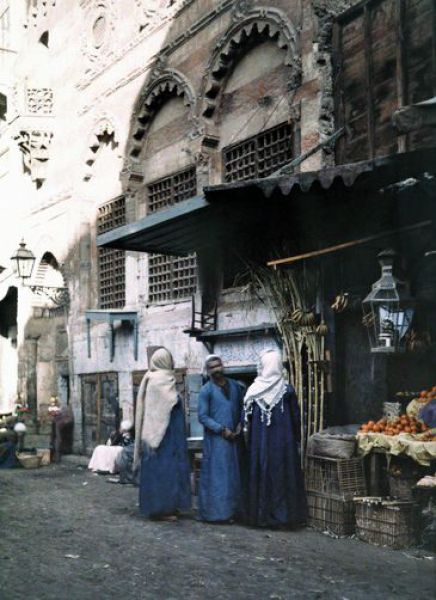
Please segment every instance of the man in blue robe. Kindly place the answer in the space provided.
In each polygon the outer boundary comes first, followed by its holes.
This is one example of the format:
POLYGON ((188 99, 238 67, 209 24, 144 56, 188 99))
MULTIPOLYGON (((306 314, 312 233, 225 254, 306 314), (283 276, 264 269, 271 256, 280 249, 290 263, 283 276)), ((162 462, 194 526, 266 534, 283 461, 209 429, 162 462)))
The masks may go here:
POLYGON ((199 491, 199 515, 202 520, 214 522, 230 521, 240 514, 242 505, 242 492, 240 463, 241 453, 241 428, 242 400, 244 391, 241 385, 234 380, 224 377, 222 359, 214 354, 206 358, 206 369, 210 379, 200 390, 198 410, 199 420, 204 427, 203 454, 200 476, 199 491))

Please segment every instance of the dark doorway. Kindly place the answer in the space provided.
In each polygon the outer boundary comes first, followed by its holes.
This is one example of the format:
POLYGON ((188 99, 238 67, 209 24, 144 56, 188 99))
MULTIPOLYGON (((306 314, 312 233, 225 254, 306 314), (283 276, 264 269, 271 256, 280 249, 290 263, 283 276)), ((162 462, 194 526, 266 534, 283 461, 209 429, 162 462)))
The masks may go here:
POLYGON ((90 453, 96 445, 106 443, 112 431, 118 429, 120 421, 120 410, 118 396, 118 373, 110 373, 89 374, 81 376, 82 405, 83 447, 86 454, 90 453))

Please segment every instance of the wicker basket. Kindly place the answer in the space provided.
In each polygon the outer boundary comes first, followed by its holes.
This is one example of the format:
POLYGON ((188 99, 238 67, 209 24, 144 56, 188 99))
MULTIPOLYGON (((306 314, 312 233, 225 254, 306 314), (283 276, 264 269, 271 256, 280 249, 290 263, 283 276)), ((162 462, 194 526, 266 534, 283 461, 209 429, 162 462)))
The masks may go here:
POLYGON ((23 467, 27 469, 32 469, 40 467, 41 459, 43 457, 32 454, 17 454, 17 456, 18 460, 22 467, 23 467))
POLYGON ((37 455, 41 458, 40 466, 47 466, 50 464, 51 460, 50 453, 50 449, 37 449, 36 451, 37 455))
POLYGON ((340 537, 349 536, 353 534, 355 527, 355 506, 353 501, 347 501, 312 492, 307 492, 308 508, 308 525, 313 528, 319 531, 326 531, 336 536, 340 537))
POLYGON ((367 492, 363 461, 362 458, 341 459, 313 456, 308 456, 306 462, 305 479, 307 491, 319 494, 325 494, 331 497, 344 500, 350 500, 355 496, 365 496, 367 492))
POLYGON ((356 505, 356 533, 359 538, 371 544, 379 546, 387 546, 396 549, 408 548, 415 545, 417 537, 417 527, 416 506, 413 502, 397 501, 386 498, 366 497, 353 499, 356 505))

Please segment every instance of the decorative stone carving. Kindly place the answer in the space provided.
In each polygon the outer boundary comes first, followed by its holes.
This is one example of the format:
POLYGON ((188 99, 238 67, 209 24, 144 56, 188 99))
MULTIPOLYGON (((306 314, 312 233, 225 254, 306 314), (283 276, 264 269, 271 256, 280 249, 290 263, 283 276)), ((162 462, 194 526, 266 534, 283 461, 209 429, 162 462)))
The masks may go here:
POLYGON ((247 12, 252 8, 253 2, 252 0, 236 0, 236 1, 232 10, 232 21, 238 21, 246 16, 247 12))
POLYGON ((29 114, 51 115, 53 112, 53 90, 50 88, 27 88, 26 93, 26 100, 27 110, 29 114))
POLYGON ((175 96, 182 97, 185 105, 190 109, 189 113, 189 118, 192 125, 192 138, 200 134, 201 128, 201 124, 199 120, 195 115, 195 96, 194 91, 191 85, 181 73, 173 69, 162 69, 162 58, 153 69, 150 79, 145 90, 141 95, 138 106, 134 113, 130 143, 129 153, 130 157, 134 160, 138 157, 142 149, 143 141, 151 122, 152 118, 168 96, 175 96))
POLYGON ((216 343, 215 350, 222 358, 225 364, 230 365, 252 364, 257 365, 259 359, 259 355, 264 351, 270 349, 279 350, 277 342, 270 334, 265 336, 251 337, 249 344, 245 340, 225 339, 221 340, 216 343))
MULTIPOLYGON (((109 53, 100 53, 98 59, 93 62, 92 68, 87 68, 83 78, 75 85, 79 90, 83 90, 93 81, 108 69, 113 64, 125 58, 126 54, 143 42, 145 38, 151 34, 154 29, 165 26, 173 19, 176 13, 193 4, 197 0, 185 0, 174 2, 168 2, 164 10, 160 8, 158 14, 160 18, 153 22, 152 26, 143 28, 123 47, 111 49, 109 53)), ((161 55, 168 55, 176 50, 203 29, 218 16, 228 10, 232 5, 234 0, 222 0, 206 15, 202 15, 188 30, 183 32, 174 40, 161 50, 161 55)), ((146 64, 133 70, 129 76, 125 77, 110 89, 105 92, 107 96, 149 70, 150 65, 146 64)), ((91 6, 92 0, 81 0, 81 8, 87 9, 91 6)), ((92 105, 86 105, 80 114, 86 113, 92 105)), ((135 2, 142 2, 142 0, 135 0, 135 2)))
POLYGON ((116 137, 116 131, 114 123, 112 119, 106 115, 99 118, 94 125, 91 136, 88 141, 87 148, 86 162, 87 168, 84 177, 84 181, 88 181, 92 178, 93 172, 93 166, 98 157, 99 153, 104 145, 111 145, 112 150, 118 147, 119 143, 118 139, 116 137))
POLYGON ((194 160, 197 167, 202 168, 208 168, 211 159, 210 155, 200 151, 201 152, 196 152, 194 155, 194 160))
POLYGON ((46 17, 50 8, 56 6, 56 0, 30 0, 28 8, 28 18, 24 25, 26 28, 30 24, 34 27, 38 26, 40 20, 46 17))
POLYGON ((82 35, 82 45, 81 43, 82 53, 91 61, 96 61, 101 55, 106 57, 111 54, 110 49, 110 45, 112 34, 115 28, 116 19, 112 7, 110 0, 95 0, 94 2, 86 4, 83 8, 85 9, 84 21, 86 26, 82 35))
POLYGON ((159 0, 134 0, 139 14, 138 21, 140 31, 147 29, 152 29, 161 22, 161 17, 159 4, 160 4, 159 0))
POLYGON ((18 145, 23 154, 23 159, 24 171, 30 175, 32 181, 36 183, 37 187, 40 187, 47 176, 47 165, 49 157, 49 153, 51 142, 53 137, 53 133, 47 131, 35 130, 30 131, 21 131, 14 139, 18 141, 18 145))
POLYGON ((140 186, 141 186, 144 180, 144 175, 142 171, 142 167, 138 164, 132 164, 129 160, 125 161, 119 177, 124 189, 127 190, 131 190, 140 186))
POLYGON ((211 118, 215 111, 220 93, 226 80, 226 76, 232 64, 232 58, 248 37, 256 33, 277 41, 278 46, 286 50, 284 63, 290 67, 290 88, 294 89, 299 85, 301 76, 301 65, 298 48, 298 34, 292 23, 282 11, 272 8, 256 8, 248 10, 249 2, 241 1, 236 4, 232 15, 235 22, 216 45, 204 75, 201 95, 203 102, 201 113, 204 117, 211 118))

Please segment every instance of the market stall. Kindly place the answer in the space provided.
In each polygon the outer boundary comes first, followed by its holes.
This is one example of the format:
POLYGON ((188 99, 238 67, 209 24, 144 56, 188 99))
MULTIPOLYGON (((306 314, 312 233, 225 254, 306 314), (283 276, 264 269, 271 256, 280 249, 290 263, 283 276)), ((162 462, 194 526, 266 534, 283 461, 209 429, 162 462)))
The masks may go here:
POLYGON ((314 528, 336 536, 345 536, 355 534, 364 541, 377 545, 384 545, 399 549, 421 544, 433 550, 436 544, 431 530, 435 519, 436 465, 436 429, 431 408, 436 402, 436 386, 424 391, 409 401, 405 410, 401 410, 401 403, 385 403, 385 416, 376 421, 371 420, 360 426, 358 432, 356 426, 330 428, 311 437, 309 441, 306 462, 306 485, 309 508, 309 524, 314 528))

